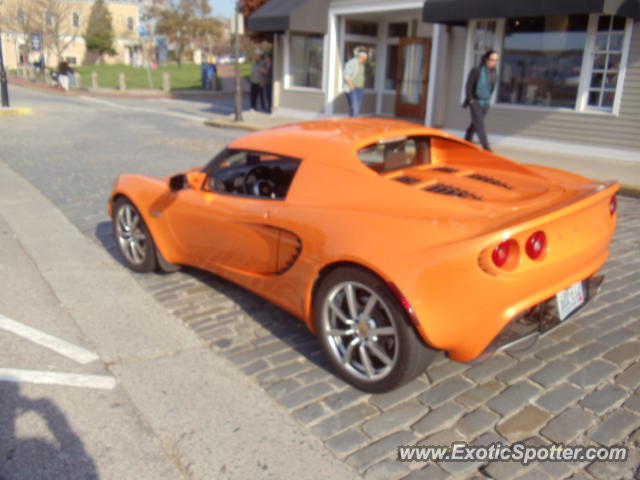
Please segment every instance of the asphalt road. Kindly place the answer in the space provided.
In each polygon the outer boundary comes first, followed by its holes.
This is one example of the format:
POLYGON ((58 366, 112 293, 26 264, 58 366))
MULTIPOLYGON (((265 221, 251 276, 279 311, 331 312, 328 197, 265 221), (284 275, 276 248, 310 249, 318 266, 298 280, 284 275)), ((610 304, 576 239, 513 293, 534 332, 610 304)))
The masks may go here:
MULTIPOLYGON (((640 199, 620 198, 620 224, 605 271, 608 278, 601 296, 576 316, 525 352, 500 353, 481 365, 456 364, 440 356, 422 377, 393 393, 382 395, 365 395, 342 383, 328 370, 315 341, 296 320, 261 299, 206 273, 189 270, 170 275, 131 275, 154 297, 161 306, 191 328, 211 349, 238 366, 237 374, 251 379, 344 462, 370 478, 566 478, 633 478, 638 475, 640 434, 640 316, 640 241, 640 199), (522 440, 534 446, 554 442, 603 445, 627 445, 635 455, 626 463, 541 463, 523 467, 516 463, 487 463, 410 464, 395 461, 396 447, 405 443, 448 444, 458 439, 481 444, 522 440)), ((2 160, 32 183, 61 210, 80 231, 110 252, 118 262, 104 204, 115 176, 123 171, 162 177, 207 162, 222 146, 242 132, 202 127, 202 121, 208 110, 217 108, 202 102, 110 99, 57 96, 13 88, 13 104, 33 106, 34 116, 13 118, 3 125, 2 160)))

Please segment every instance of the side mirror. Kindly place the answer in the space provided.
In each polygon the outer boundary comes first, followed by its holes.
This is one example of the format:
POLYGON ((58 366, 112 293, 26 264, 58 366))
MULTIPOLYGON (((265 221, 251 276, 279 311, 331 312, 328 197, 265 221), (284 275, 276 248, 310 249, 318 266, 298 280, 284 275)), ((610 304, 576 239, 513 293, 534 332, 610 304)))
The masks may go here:
POLYGON ((188 185, 187 178, 186 174, 176 174, 169 178, 168 182, 170 191, 175 192, 182 190, 188 185))

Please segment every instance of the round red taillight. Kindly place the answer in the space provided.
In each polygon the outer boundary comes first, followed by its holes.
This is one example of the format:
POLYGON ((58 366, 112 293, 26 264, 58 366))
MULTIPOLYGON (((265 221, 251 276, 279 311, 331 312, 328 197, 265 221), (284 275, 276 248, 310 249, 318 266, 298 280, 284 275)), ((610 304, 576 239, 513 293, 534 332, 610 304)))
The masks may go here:
POLYGON ((546 246, 546 237, 545 233, 541 231, 537 231, 531 235, 528 239, 526 243, 525 249, 529 257, 534 260, 538 259, 542 254, 545 250, 546 246))
POLYGON ((609 211, 612 216, 616 213, 617 209, 617 203, 618 205, 617 198, 615 195, 611 197, 609 207, 609 211))
POLYGON ((503 241, 495 247, 492 253, 492 259, 495 265, 500 268, 500 267, 504 266, 507 261, 509 257, 510 245, 510 241, 503 241))

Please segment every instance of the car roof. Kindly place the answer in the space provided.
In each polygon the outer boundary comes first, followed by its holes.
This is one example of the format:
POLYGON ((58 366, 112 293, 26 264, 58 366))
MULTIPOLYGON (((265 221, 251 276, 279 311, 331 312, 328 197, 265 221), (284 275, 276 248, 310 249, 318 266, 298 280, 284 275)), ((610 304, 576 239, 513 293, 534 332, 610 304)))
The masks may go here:
MULTIPOLYGON (((230 143, 228 148, 253 150, 273 153, 296 158, 305 158, 320 145, 329 142, 345 151, 356 150, 386 138, 401 137, 415 135, 430 135, 456 139, 442 130, 426 127, 415 123, 400 120, 372 117, 362 117, 360 118, 330 118, 305 122, 294 123, 263 130, 246 135, 230 143)), ((334 156, 322 156, 319 161, 344 166, 346 158, 334 156)))

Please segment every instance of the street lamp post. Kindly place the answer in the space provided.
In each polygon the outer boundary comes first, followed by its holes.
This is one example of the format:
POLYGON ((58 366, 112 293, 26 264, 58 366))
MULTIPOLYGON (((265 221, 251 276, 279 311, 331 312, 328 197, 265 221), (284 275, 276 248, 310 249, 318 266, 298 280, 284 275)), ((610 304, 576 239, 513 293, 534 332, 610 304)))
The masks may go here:
POLYGON ((9 107, 9 100, 6 71, 4 65, 3 53, 2 38, 2 32, 0 29, 0 86, 2 101, 2 107, 9 107))
POLYGON ((235 25, 235 57, 236 61, 235 70, 235 121, 240 123, 243 119, 242 114, 242 108, 243 104, 242 97, 242 90, 240 72, 240 65, 239 61, 240 55, 240 3, 238 2, 236 6, 236 14, 234 19, 235 25))

